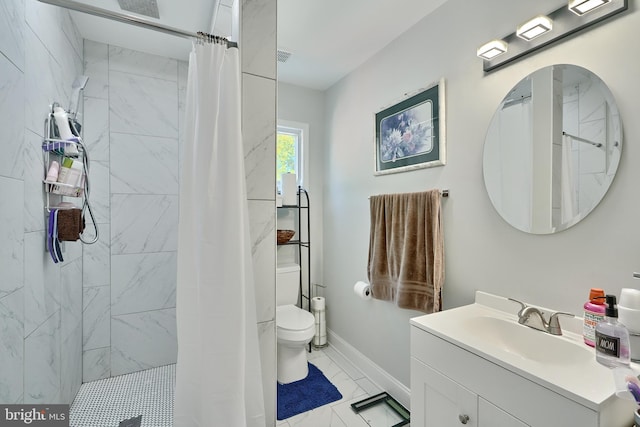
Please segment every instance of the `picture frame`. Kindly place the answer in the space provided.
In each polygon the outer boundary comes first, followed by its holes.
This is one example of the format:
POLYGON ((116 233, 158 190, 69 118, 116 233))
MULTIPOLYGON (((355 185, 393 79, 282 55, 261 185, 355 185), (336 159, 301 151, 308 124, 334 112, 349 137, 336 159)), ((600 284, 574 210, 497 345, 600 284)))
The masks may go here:
POLYGON ((407 94, 400 100, 389 106, 385 107, 374 115, 375 131, 375 170, 374 175, 382 175, 438 166, 446 165, 445 116, 445 93, 444 78, 439 81, 419 90, 407 94))

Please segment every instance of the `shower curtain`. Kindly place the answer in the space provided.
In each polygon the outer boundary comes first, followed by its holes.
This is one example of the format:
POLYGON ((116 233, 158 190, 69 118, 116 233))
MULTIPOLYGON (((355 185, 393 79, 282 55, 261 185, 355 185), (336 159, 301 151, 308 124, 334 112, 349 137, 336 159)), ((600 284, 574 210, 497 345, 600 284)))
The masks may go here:
POLYGON ((241 101, 238 48, 227 48, 225 44, 198 41, 190 54, 185 121, 184 150, 181 180, 178 255, 177 312, 178 351, 175 396, 174 423, 175 427, 200 427, 223 426, 228 427, 265 426, 263 393, 259 353, 246 191, 243 148, 240 123, 241 101))
POLYGON ((562 142, 561 180, 561 224, 572 225, 578 212, 577 210, 578 206, 575 182, 574 177, 573 154, 573 138, 568 135, 563 135, 562 142))

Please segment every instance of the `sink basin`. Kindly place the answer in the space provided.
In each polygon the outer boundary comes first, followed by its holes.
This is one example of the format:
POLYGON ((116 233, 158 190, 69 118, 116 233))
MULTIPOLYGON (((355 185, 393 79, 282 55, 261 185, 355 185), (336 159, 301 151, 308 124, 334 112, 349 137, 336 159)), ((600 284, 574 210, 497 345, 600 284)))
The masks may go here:
POLYGON ((464 327, 474 338, 498 349, 524 359, 548 365, 572 365, 589 362, 594 358, 593 351, 572 341, 566 340, 559 336, 555 336, 518 324, 515 320, 486 316, 463 318, 464 327))
MULTIPOLYGON (((615 381, 612 370, 596 362, 595 350, 584 343, 582 318, 561 317, 562 336, 557 336, 519 324, 517 314, 519 307, 507 298, 478 291, 474 303, 411 319, 412 389, 414 366, 418 379, 416 385, 416 395, 422 404, 431 398, 432 409, 446 401, 454 416, 469 407, 476 411, 475 425, 479 425, 478 419, 504 410, 516 417, 487 421, 487 425, 529 425, 534 426, 563 425, 599 427, 628 426, 630 416, 638 406, 626 390, 626 381, 615 381), (492 410, 480 415, 480 396, 486 409, 493 405, 492 410)), ((548 318, 549 314, 559 310, 536 306, 548 318)), ((635 374, 640 372, 640 365, 632 364, 631 368, 635 374)))
MULTIPOLYGON (((611 397, 611 390, 616 390, 611 370, 597 363, 594 349, 583 343, 581 318, 564 318, 560 320, 563 336, 556 336, 519 324, 516 314, 518 307, 512 302, 503 297, 496 296, 477 291, 475 303, 411 319, 413 326, 545 387, 588 405, 592 402, 603 402, 611 397)), ((545 313, 557 311, 548 308, 538 307, 545 313)))

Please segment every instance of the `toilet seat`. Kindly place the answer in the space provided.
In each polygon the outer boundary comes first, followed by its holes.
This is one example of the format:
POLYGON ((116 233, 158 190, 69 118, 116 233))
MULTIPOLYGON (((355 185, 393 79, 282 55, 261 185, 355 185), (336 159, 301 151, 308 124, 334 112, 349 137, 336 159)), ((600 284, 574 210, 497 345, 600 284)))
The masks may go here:
POLYGON ((278 306, 276 309, 276 317, 277 337, 278 341, 299 342, 307 343, 312 339, 315 333, 315 319, 313 315, 307 311, 301 309, 296 306, 291 304, 291 305, 278 306))

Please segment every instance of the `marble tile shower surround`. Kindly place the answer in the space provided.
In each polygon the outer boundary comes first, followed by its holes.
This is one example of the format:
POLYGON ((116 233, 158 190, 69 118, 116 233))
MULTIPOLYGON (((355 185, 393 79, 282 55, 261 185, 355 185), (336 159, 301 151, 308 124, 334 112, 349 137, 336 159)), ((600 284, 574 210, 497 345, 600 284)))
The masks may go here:
MULTIPOLYGON (((85 293, 92 286, 108 286, 109 292, 110 343, 95 341, 91 348, 84 348, 84 379, 95 379, 170 362, 164 356, 175 357, 175 288, 152 272, 161 268, 165 277, 175 277, 175 258, 170 258, 176 251, 179 172, 171 160, 182 156, 181 142, 188 64, 85 40, 85 73, 91 77, 85 92, 86 123, 95 124, 95 154, 100 174, 94 185, 95 200, 100 200, 98 214, 110 237, 108 245, 85 252, 85 293), (130 164, 120 147, 132 148, 143 163, 130 164), (150 181, 147 174, 135 174, 135 164, 140 169, 153 171, 156 180, 150 181), (158 293, 153 298, 140 303, 151 288, 158 293), (110 272, 109 283, 102 280, 105 270, 110 272), (105 252, 109 254, 109 264, 103 261, 105 252)), ((243 35, 243 98, 252 100, 243 104, 245 155, 255 277, 261 278, 257 291, 261 354, 265 385, 275 381, 275 219, 273 186, 275 179, 275 20, 276 2, 272 0, 251 0, 242 2, 242 17, 245 28, 251 27, 250 33, 243 35)), ((269 419, 275 420, 275 391, 265 386, 269 419)), ((106 307, 106 292, 101 292, 96 305, 106 307)))
POLYGON ((111 375, 114 376, 173 363, 177 360, 176 326, 175 313, 175 308, 160 310, 153 310, 144 312, 113 316, 111 324, 112 331, 111 350, 111 375))
MULTIPOLYGON (((110 281, 111 260, 110 257, 110 238, 101 238, 94 244, 83 248, 83 288, 93 287, 110 286, 110 281)), ((108 223, 99 223, 101 236, 110 236, 110 227, 108 223)))
MULTIPOLYGON (((565 89, 565 93, 563 109, 563 125, 568 133, 596 142, 606 141, 607 137, 606 117, 608 113, 606 103, 602 102, 602 98, 599 88, 586 83, 576 87, 565 89)), ((610 153, 604 153, 603 149, 584 143, 574 142, 573 149, 574 180, 579 190, 577 199, 579 206, 594 206, 594 195, 600 194, 602 183, 606 179, 607 169, 607 163, 610 159, 610 153)), ((598 200, 600 196, 595 196, 598 200)))
POLYGON ((0 282, 0 299, 12 294, 17 290, 22 289, 24 282, 24 218, 22 214, 24 202, 24 182, 17 179, 0 176, 0 181, 5 197, 0 198, 0 211, 5 219, 0 222, 0 235, 5 243, 0 246, 0 264, 3 274, 3 278, 0 282))
POLYGON ((109 347, 111 334, 110 325, 110 287, 108 286, 85 287, 83 290, 83 348, 86 349, 109 347))
POLYGON ((93 183, 92 198, 103 238, 99 244, 86 248, 84 256, 84 300, 83 375, 85 380, 99 379, 175 362, 177 347, 175 312, 177 253, 177 233, 179 202, 179 118, 182 110, 179 102, 181 89, 186 86, 186 67, 179 67, 179 61, 86 40, 84 44, 85 74, 90 77, 85 93, 85 107, 87 144, 93 155, 92 179, 93 183))
MULTIPOLYGON (((17 116, 18 120, 6 120, 6 126, 3 130, 3 138, 8 141, 4 146, 7 152, 0 156, 0 175, 19 179, 23 179, 24 175, 24 163, 15 159, 22 159, 23 144, 25 130, 24 125, 24 116, 18 112, 17 116)), ((2 57, 0 60, 0 75, 3 77, 0 80, 0 93, 2 93, 2 97, 0 97, 0 117, 10 118, 16 116, 16 105, 20 105, 24 103, 23 99, 25 88, 24 73, 19 69, 6 58, 2 57)))
MULTIPOLYGON (((178 102, 177 85, 176 81, 169 81, 156 78, 121 72, 110 69, 109 76, 110 126, 110 131, 113 132, 178 138, 178 102)), ((110 66, 112 62, 111 56, 109 62, 110 66)))
POLYGON ((14 64, 17 69, 24 70, 25 54, 25 45, 24 10, 24 0, 7 0, 2 2, 0 9, 0 50, 6 58, 14 64))
POLYGON ((174 251, 177 251, 177 237, 178 229, 177 224, 179 208, 179 200, 177 195, 120 194, 111 193, 111 255, 174 251))
POLYGON ((0 299, 0 335, 2 336, 0 358, 0 401, 11 403, 21 403, 24 389, 23 382, 24 346, 24 340, 23 336, 24 326, 23 322, 24 316, 24 300, 23 287, 0 299))
POLYGON ((87 68, 85 72, 90 78, 85 89, 84 108, 84 118, 83 131, 85 144, 91 156, 91 162, 109 162, 110 158, 109 133, 109 103, 107 98, 89 97, 88 95, 90 88, 98 84, 88 66, 89 60, 85 58, 85 62, 87 68))
POLYGON ((65 263, 53 265, 44 250, 45 225, 43 207, 42 178, 43 164, 41 148, 43 122, 53 101, 67 103, 70 95, 73 79, 82 72, 82 40, 66 11, 31 0, 5 0, 0 5, 0 117, 4 137, 1 141, 0 178, 4 196, 0 202, 0 238, 4 242, 0 250, 0 269, 3 275, 0 285, 0 403, 70 403, 81 383, 82 331, 82 250, 79 244, 70 243, 65 246, 65 263))
POLYGON ((179 160, 178 142, 177 138, 169 138, 123 134, 113 132, 111 136, 111 154, 110 158, 111 170, 111 192, 129 194, 179 194, 179 177, 177 164, 179 160), (138 171, 144 169, 144 174, 138 171))
MULTIPOLYGON (((99 309, 85 308, 85 359, 84 377, 94 379, 154 366, 157 350, 125 347, 123 336, 135 336, 143 341, 147 330, 150 342, 158 342, 170 354, 175 354, 175 334, 171 339, 167 319, 175 305, 175 284, 176 264, 179 173, 176 166, 181 155, 181 126, 183 119, 188 67, 186 63, 85 40, 85 72, 90 78, 85 93, 86 131, 95 137, 94 143, 94 185, 92 196, 103 234, 109 236, 108 242, 85 250, 85 296, 92 295, 91 304, 99 309), (157 312, 165 327, 155 327, 157 319, 146 314, 157 312), (98 362, 93 369, 88 367, 89 362, 98 362)), ((275 222, 271 186, 265 187, 265 176, 274 176, 273 166, 268 160, 270 151, 275 154, 275 100, 259 119, 251 121, 251 125, 244 129, 247 164, 248 187, 262 189, 249 195, 255 277, 269 277, 275 263, 275 222)), ((267 285, 258 286, 259 321, 272 322, 275 317, 275 281, 270 279, 267 285)), ((248 76, 245 82, 263 98, 270 94, 275 99, 275 81, 248 76)), ((273 351, 266 366, 275 365, 275 343, 273 351)), ((275 328, 269 339, 275 341, 275 328)))
POLYGON ((275 388, 276 374, 275 283, 276 248, 274 244, 276 228, 275 205, 276 90, 276 22, 277 0, 240 0, 240 8, 242 91, 242 125, 249 210, 254 268, 261 361, 267 425, 275 426, 275 388))
POLYGON ((25 30, 25 81, 29 83, 25 87, 26 128, 38 134, 42 133, 43 121, 46 116, 50 104, 55 100, 64 104, 68 104, 71 94, 71 86, 76 75, 82 75, 82 51, 76 50, 78 46, 82 46, 82 42, 75 26, 70 20, 68 12, 62 9, 32 0, 24 0, 26 25, 25 30), (66 33, 74 33, 71 37, 66 33))
MULTIPOLYGON (((85 309, 85 322, 92 325, 85 334, 84 361, 84 379, 95 379, 170 362, 153 358, 175 353, 175 332, 171 330, 175 303, 175 290, 166 278, 175 276, 179 172, 174 158, 182 156, 181 142, 188 67, 186 63, 85 40, 84 48, 85 72, 90 78, 85 93, 86 132, 91 135, 94 181, 93 200, 103 232, 110 237, 108 243, 85 250, 84 276, 85 294, 92 294, 91 304, 99 307, 97 319, 89 319, 90 308, 85 309), (150 350, 147 346, 126 346, 130 341, 147 342, 159 346, 150 350), (153 298, 139 298, 151 290, 157 294, 153 298), (159 268, 163 272, 162 281, 156 272, 159 268), (132 155, 134 151, 138 161, 131 163, 132 155), (110 331, 110 341, 106 343, 106 331, 110 331), (138 170, 154 172, 142 174, 138 170)), ((243 68, 243 97, 253 102, 243 104, 246 168, 255 277, 263 278, 257 288, 260 338, 265 383, 275 379, 275 222, 273 184, 275 173, 275 1, 271 0, 243 1, 243 23, 252 23, 250 34, 243 35, 243 63, 252 65, 243 68)), ((268 401, 274 406, 275 392, 267 389, 268 401)))
POLYGON ((177 263, 177 252, 160 252, 158 253, 147 253, 128 255, 112 255, 112 261, 113 271, 111 291, 111 316, 143 311, 148 311, 176 307, 176 285, 174 275, 174 267, 177 263))
MULTIPOLYGON (((0 267, 5 278, 0 285, 0 400, 4 402, 70 402, 80 383, 79 378, 94 379, 137 366, 148 366, 155 361, 142 347, 124 351, 121 344, 133 339, 152 340, 160 346, 152 350, 169 355, 175 352, 175 337, 171 332, 171 319, 175 317, 173 307, 111 316, 111 255, 122 256, 175 252, 175 237, 157 240, 147 236, 151 232, 171 234, 168 218, 146 212, 157 220, 145 236, 118 239, 112 246, 110 236, 120 235, 127 224, 111 215, 115 211, 112 200, 119 206, 168 206, 167 216, 177 215, 175 190, 155 195, 158 187, 152 187, 143 179, 115 173, 114 186, 118 193, 111 189, 112 165, 110 141, 113 133, 132 135, 134 139, 157 138, 179 140, 186 85, 186 64, 142 54, 81 39, 67 11, 35 0, 4 0, 0 6, 0 70, 3 77, 0 123, 12 136, 1 141, 3 153, 12 153, 13 162, 0 161, 0 180, 12 203, 6 197, 0 204, 4 220, 0 225, 0 235, 7 244, 0 249, 0 267), (103 237, 99 244, 69 257, 65 263, 50 268, 42 251, 44 220, 42 215, 41 154, 28 144, 40 144, 43 120, 52 101, 69 101, 72 80, 81 73, 91 77, 85 91, 85 139, 92 155, 93 201, 103 237), (90 309, 87 304, 110 308, 100 329, 100 319, 86 321, 95 323, 96 339, 78 324, 78 319, 87 317, 90 309), (81 344, 102 345, 106 329, 111 339, 106 346, 85 349, 80 363, 81 344), (137 95, 134 99, 124 97, 127 90, 137 95), (126 189, 119 188, 117 181, 126 181, 126 189), (79 304, 79 292, 88 299, 79 304), (139 115, 140 111, 153 112, 148 116, 139 115), (141 201, 134 201, 132 196, 141 196, 141 201), (66 307, 67 296, 72 304, 66 307)), ((244 36, 243 61, 252 67, 243 71, 262 78, 272 89, 263 92, 264 99, 252 98, 275 111, 275 0, 244 0, 243 5, 244 24, 252 23, 250 32, 244 36)), ((267 219, 267 211, 273 211, 273 194, 254 194, 254 215, 264 216, 260 223, 272 228, 254 236, 254 253, 265 271, 256 271, 256 277, 274 276, 275 252, 266 242, 275 240, 275 221, 267 219)), ((275 333, 274 318, 267 309, 262 323, 261 345, 266 378, 275 378, 275 333)), ((273 145, 262 161, 269 163, 268 153, 275 152, 275 139, 269 142, 269 136, 258 135, 246 141, 247 149, 261 140, 273 145)), ((266 284, 265 298, 273 305, 275 282, 272 277, 266 284)), ((271 178, 274 173, 265 173, 250 177, 257 182, 271 178)), ((275 126, 261 129, 275 136, 275 126)), ((69 243, 66 251, 73 251, 74 244, 69 243)), ((264 119, 275 123, 275 116, 264 119)), ((171 174, 170 181, 175 183, 175 174, 171 174)), ((154 306, 166 306, 163 300, 154 306)))

